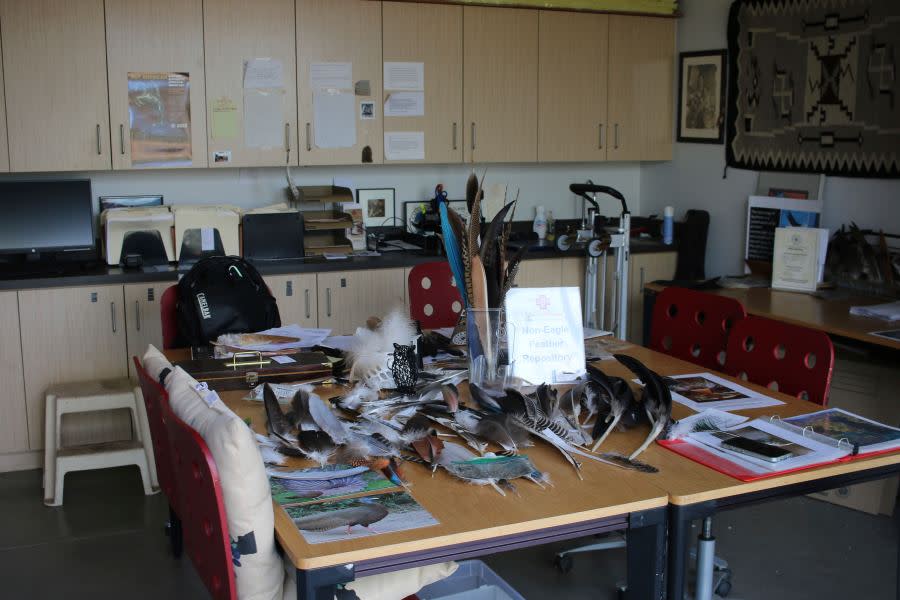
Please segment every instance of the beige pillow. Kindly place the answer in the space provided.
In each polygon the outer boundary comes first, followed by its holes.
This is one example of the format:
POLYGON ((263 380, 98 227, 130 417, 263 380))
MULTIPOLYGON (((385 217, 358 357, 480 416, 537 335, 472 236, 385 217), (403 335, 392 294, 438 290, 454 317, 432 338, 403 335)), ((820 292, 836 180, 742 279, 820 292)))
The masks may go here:
MULTIPOLYGON (((347 584, 346 587, 351 590, 362 600, 400 600, 414 594, 427 585, 449 577, 457 570, 458 564, 452 561, 437 564, 363 577, 347 584)), ((296 585, 296 570, 289 558, 285 556, 284 561, 285 579, 283 600, 296 600, 297 596, 296 585)))
POLYGON ((283 575, 281 561, 276 551, 274 535, 274 518, 269 483, 253 434, 247 425, 214 395, 202 389, 197 391, 198 382, 180 367, 176 367, 166 380, 173 412, 202 436, 214 458, 220 479, 232 549, 235 554, 234 568, 238 597, 242 600, 273 600, 282 598, 283 575))
POLYGON ((158 381, 160 373, 166 368, 172 369, 172 365, 164 355, 156 347, 151 344, 148 347, 142 359, 142 364, 145 369, 153 380, 158 381))

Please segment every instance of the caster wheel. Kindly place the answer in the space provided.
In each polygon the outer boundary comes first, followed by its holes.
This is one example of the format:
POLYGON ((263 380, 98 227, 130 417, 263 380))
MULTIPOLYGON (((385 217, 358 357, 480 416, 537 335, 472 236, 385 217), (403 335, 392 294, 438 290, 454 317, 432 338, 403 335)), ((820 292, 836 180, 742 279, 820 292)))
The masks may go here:
POLYGON ((587 252, 590 257, 599 257, 602 253, 605 248, 603 241, 598 239, 593 239, 588 245, 587 252))
POLYGON ((626 597, 627 587, 623 586, 619 586, 616 590, 617 594, 617 600, 626 600, 626 597))
POLYGON ((556 245, 559 250, 564 252, 569 250, 572 246, 570 235, 564 234, 557 237, 556 245))
POLYGON ((573 567, 573 560, 571 556, 567 555, 559 555, 555 557, 554 563, 557 569, 560 573, 565 574, 569 573, 573 567))
POLYGON ((726 578, 721 581, 716 587, 715 592, 719 597, 725 598, 730 592, 732 588, 732 584, 730 580, 726 578))

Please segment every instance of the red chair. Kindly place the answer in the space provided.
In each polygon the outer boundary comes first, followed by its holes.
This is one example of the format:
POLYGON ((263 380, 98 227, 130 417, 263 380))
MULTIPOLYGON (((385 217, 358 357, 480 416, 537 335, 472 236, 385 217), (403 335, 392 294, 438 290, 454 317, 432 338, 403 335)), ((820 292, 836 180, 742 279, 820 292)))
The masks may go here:
POLYGON ((160 300, 160 307, 162 328, 163 346, 164 349, 170 349, 178 347, 178 332, 176 306, 177 298, 177 284, 169 287, 164 291, 160 300))
POLYGON ((236 600, 237 596, 231 548, 220 482, 216 466, 208 447, 200 435, 171 412, 167 424, 172 447, 172 462, 180 496, 179 505, 182 512, 183 532, 188 555, 210 594, 216 600, 236 600))
POLYGON ((729 336, 725 372, 734 376, 825 406, 827 402, 834 362, 834 349, 831 340, 824 332, 760 317, 751 316, 735 324, 729 336))
POLYGON ((453 278, 448 261, 440 261, 416 265, 409 273, 408 284, 411 318, 419 322, 423 329, 431 329, 456 326, 463 307, 462 298, 453 278))
POLYGON ((650 348, 686 361, 691 362, 712 370, 721 370, 724 364, 729 330, 747 315, 742 303, 732 298, 676 287, 667 287, 658 295, 653 310, 650 341, 650 348))
POLYGON ((167 530, 173 555, 179 557, 182 551, 182 542, 179 500, 171 456, 171 445, 166 421, 170 412, 167 393, 164 387, 150 376, 141 364, 138 358, 133 357, 141 388, 150 430, 158 478, 161 488, 169 503, 170 518, 167 530))

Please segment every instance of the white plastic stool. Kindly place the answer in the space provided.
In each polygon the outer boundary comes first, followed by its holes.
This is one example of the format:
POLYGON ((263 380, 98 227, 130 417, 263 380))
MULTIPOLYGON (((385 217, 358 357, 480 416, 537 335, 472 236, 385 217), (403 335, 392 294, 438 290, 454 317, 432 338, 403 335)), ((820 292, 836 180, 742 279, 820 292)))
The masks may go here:
POLYGON ((44 504, 50 506, 58 506, 63 504, 64 477, 69 472, 137 464, 141 473, 145 494, 149 495, 159 491, 148 421, 140 389, 127 379, 110 380, 54 385, 47 390, 45 419, 44 504), (61 439, 62 414, 112 410, 121 408, 129 409, 132 417, 133 440, 105 442, 67 447, 62 447, 61 439))

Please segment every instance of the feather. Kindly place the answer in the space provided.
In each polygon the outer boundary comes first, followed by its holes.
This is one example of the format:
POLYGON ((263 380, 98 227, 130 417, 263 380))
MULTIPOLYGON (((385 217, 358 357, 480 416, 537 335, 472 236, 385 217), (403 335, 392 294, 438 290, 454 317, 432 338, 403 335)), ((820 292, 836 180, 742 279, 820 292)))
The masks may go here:
POLYGON ((288 420, 282 411, 274 392, 270 385, 265 385, 263 393, 264 406, 267 418, 267 427, 272 434, 288 442, 292 441, 291 433, 292 427, 288 420))
POLYGON ((355 411, 359 409, 361 405, 378 399, 378 392, 364 385, 356 385, 349 394, 337 399, 337 403, 339 407, 346 410, 355 411))
POLYGON ((381 322, 377 329, 373 330, 358 328, 351 342, 348 357, 351 363, 350 379, 356 381, 364 381, 369 377, 385 369, 387 357, 394 353, 394 343, 408 345, 414 340, 417 334, 415 325, 409 318, 405 311, 398 308, 391 311, 381 322))
POLYGON ((456 214, 448 206, 446 202, 440 200, 439 205, 439 212, 441 220, 441 226, 445 251, 454 277, 457 283, 457 287, 461 294, 464 306, 468 306, 469 303, 466 292, 467 288, 465 283, 463 261, 460 243, 460 239, 454 231, 453 225, 451 222, 451 213, 456 214))
POLYGON ((332 440, 336 444, 341 444, 348 440, 349 434, 347 427, 331 410, 327 404, 317 394, 310 394, 308 398, 309 411, 312 419, 321 431, 325 432, 332 440))
MULTIPOLYGON (((479 255, 485 274, 490 301, 488 307, 499 308, 500 292, 505 281, 504 271, 505 267, 500 256, 499 244, 505 217, 513 206, 513 202, 505 205, 494 217, 488 226, 482 239, 479 255)), ((474 287, 474 278, 473 281, 473 291, 477 293, 474 287)))
POLYGON ((299 389, 295 393, 291 401, 291 411, 287 416, 288 419, 295 428, 302 430, 314 430, 318 428, 310 413, 309 404, 309 400, 313 389, 312 386, 304 386, 299 389))
POLYGON ((264 463, 269 464, 281 465, 285 464, 287 457, 276 449, 268 446, 259 445, 258 448, 264 463))
POLYGON ((301 450, 305 457, 318 463, 324 465, 329 462, 336 449, 336 445, 328 434, 321 431, 300 431, 297 437, 297 442, 296 446, 301 450))
POLYGON ((442 453, 445 444, 435 435, 427 435, 410 443, 411 446, 420 457, 429 463, 434 464, 442 453))
POLYGON ((337 479, 350 477, 361 474, 367 471, 367 467, 338 468, 332 467, 327 467, 323 469, 291 470, 287 470, 267 469, 267 474, 271 477, 282 479, 313 481, 319 481, 329 479, 337 479))
POLYGON ((469 176, 466 183, 465 194, 468 212, 471 215, 473 211, 473 206, 480 188, 479 181, 473 169, 469 176))
POLYGON ((471 267, 472 296, 470 299, 470 304, 471 308, 482 309, 492 308, 489 302, 489 294, 486 271, 482 259, 475 254, 472 258, 471 267))
POLYGON ((633 460, 655 440, 665 429, 671 425, 671 419, 672 401, 671 392, 661 376, 649 369, 639 361, 627 355, 615 354, 615 358, 637 375, 644 385, 643 404, 652 424, 651 430, 644 442, 630 455, 629 459, 633 460))
POLYGON ((449 409, 451 413, 457 412, 459 408, 459 392, 457 386, 452 383, 441 385, 442 399, 449 409))
POLYGON ((509 261, 505 268, 504 282, 501 288, 500 296, 501 304, 505 300, 505 296, 515 283, 515 279, 521 262, 528 250, 528 245, 524 245, 518 249, 509 261))
POLYGON ((492 412, 500 412, 501 410, 500 404, 484 390, 476 384, 470 383, 469 385, 470 395, 479 408, 492 412))
POLYGON ((500 261, 499 266, 500 272, 503 276, 500 286, 502 291, 501 302, 507 288, 507 250, 514 220, 515 212, 519 195, 519 190, 517 190, 515 199, 513 201, 513 207, 510 213, 509 220, 504 223, 500 239, 499 248, 500 261))
POLYGON ((747 418, 715 409, 707 409, 673 423, 669 429, 665 434, 665 439, 681 439, 694 432, 709 431, 720 431, 739 424, 747 418))

